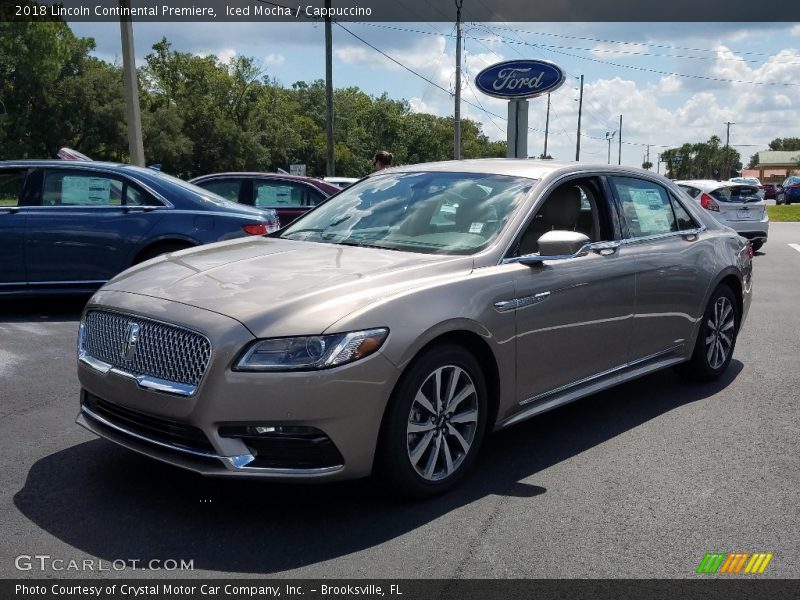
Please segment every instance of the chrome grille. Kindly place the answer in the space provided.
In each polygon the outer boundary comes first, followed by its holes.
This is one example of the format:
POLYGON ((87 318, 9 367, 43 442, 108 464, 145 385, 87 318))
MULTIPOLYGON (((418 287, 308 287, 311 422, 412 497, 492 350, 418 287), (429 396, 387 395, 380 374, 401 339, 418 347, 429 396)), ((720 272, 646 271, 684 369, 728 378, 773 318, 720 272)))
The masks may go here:
POLYGON ((93 310, 86 312, 81 350, 92 357, 128 373, 153 377, 161 380, 194 386, 198 385, 208 365, 211 353, 211 342, 203 335, 180 327, 142 318, 114 312, 93 310), (135 351, 131 352, 128 337, 129 327, 134 324, 139 326, 138 339, 135 346, 135 351))

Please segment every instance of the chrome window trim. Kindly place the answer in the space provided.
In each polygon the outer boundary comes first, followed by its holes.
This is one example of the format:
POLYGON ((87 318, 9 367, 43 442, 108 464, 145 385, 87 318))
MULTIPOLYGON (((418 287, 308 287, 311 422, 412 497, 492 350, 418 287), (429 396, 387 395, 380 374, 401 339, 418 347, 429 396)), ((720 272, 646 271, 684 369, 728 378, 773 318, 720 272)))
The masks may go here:
MULTIPOLYGON (((90 165, 48 165, 34 168, 39 168, 43 171, 42 180, 42 187, 44 184, 44 180, 48 172, 59 171, 74 174, 79 173, 85 176, 92 176, 92 174, 104 177, 117 179, 128 185, 133 184, 140 187, 145 190, 163 206, 152 207, 155 208, 174 208, 173 204, 167 200, 164 196, 157 192, 151 187, 138 179, 130 176, 126 173, 122 174, 115 171, 100 170, 90 165)), ((41 203, 34 205, 26 206, 26 208, 61 208, 64 206, 45 206, 41 204, 42 199, 41 194, 39 194, 37 200, 41 203)), ((126 208, 137 207, 141 205, 126 206, 122 204, 118 206, 112 205, 103 205, 96 208, 126 208)), ((83 208, 87 207, 90 205, 77 205, 74 207, 83 208)))
POLYGON ((668 232, 646 236, 627 238, 621 240, 621 245, 629 245, 637 243, 643 243, 671 238, 672 237, 697 236, 707 230, 706 225, 701 225, 701 226, 693 229, 668 232))
POLYGON ((21 207, 21 208, 41 210, 64 209, 93 209, 95 210, 102 209, 106 210, 111 209, 138 210, 144 210, 148 212, 155 210, 163 210, 167 208, 166 206, 137 205, 113 204, 91 205, 89 204, 65 204, 60 205, 33 205, 21 207))
POLYGON ((622 241, 614 241, 592 242, 581 247, 575 254, 569 255, 546 255, 530 254, 517 257, 511 257, 503 259, 501 264, 512 264, 516 263, 527 264, 533 264, 553 260, 564 260, 576 258, 583 256, 592 251, 602 253, 610 250, 612 253, 622 245, 622 241))

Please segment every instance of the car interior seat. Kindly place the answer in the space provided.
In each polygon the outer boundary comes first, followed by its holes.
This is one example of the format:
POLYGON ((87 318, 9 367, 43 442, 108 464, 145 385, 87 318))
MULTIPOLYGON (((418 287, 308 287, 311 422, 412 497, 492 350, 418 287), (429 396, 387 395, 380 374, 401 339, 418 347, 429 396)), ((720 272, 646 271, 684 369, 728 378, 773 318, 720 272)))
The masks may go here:
POLYGON ((581 214, 581 197, 580 190, 574 186, 563 186, 558 188, 547 198, 536 216, 523 235, 519 245, 518 255, 532 254, 538 252, 538 238, 548 231, 557 230, 563 230, 576 231, 581 214))

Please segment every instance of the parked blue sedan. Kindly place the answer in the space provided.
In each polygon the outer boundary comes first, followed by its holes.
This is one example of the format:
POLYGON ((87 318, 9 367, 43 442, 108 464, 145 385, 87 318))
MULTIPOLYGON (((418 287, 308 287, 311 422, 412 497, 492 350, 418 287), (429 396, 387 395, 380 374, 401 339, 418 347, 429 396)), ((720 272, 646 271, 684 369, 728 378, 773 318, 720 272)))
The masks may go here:
POLYGON ((0 295, 23 295, 91 292, 128 267, 161 254, 212 242, 248 235, 265 235, 280 228, 275 211, 252 208, 228 201, 208 191, 154 170, 114 163, 47 160, 0 161, 0 295))

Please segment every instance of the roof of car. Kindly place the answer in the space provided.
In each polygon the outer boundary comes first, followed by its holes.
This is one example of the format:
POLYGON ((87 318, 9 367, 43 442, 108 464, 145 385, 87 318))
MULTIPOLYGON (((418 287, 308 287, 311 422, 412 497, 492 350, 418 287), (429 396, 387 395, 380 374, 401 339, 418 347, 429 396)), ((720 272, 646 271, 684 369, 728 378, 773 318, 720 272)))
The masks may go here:
POLYGON ((678 185, 686 185, 705 190, 729 187, 740 187, 744 185, 748 185, 755 188, 754 184, 744 184, 740 182, 730 181, 706 180, 678 180, 673 182, 678 185))
POLYGON ((481 159, 457 160, 398 166, 382 170, 375 173, 427 171, 444 172, 486 173, 539 179, 559 171, 598 171, 628 173, 634 172, 656 176, 652 171, 648 172, 635 167, 565 161, 531 159, 487 158, 481 159))
POLYGON ((283 173, 241 171, 239 172, 221 172, 202 175, 191 179, 190 182, 213 178, 238 177, 259 177, 269 179, 277 178, 289 180, 301 181, 323 187, 323 189, 327 187, 336 187, 320 179, 307 176, 296 175, 283 173))

